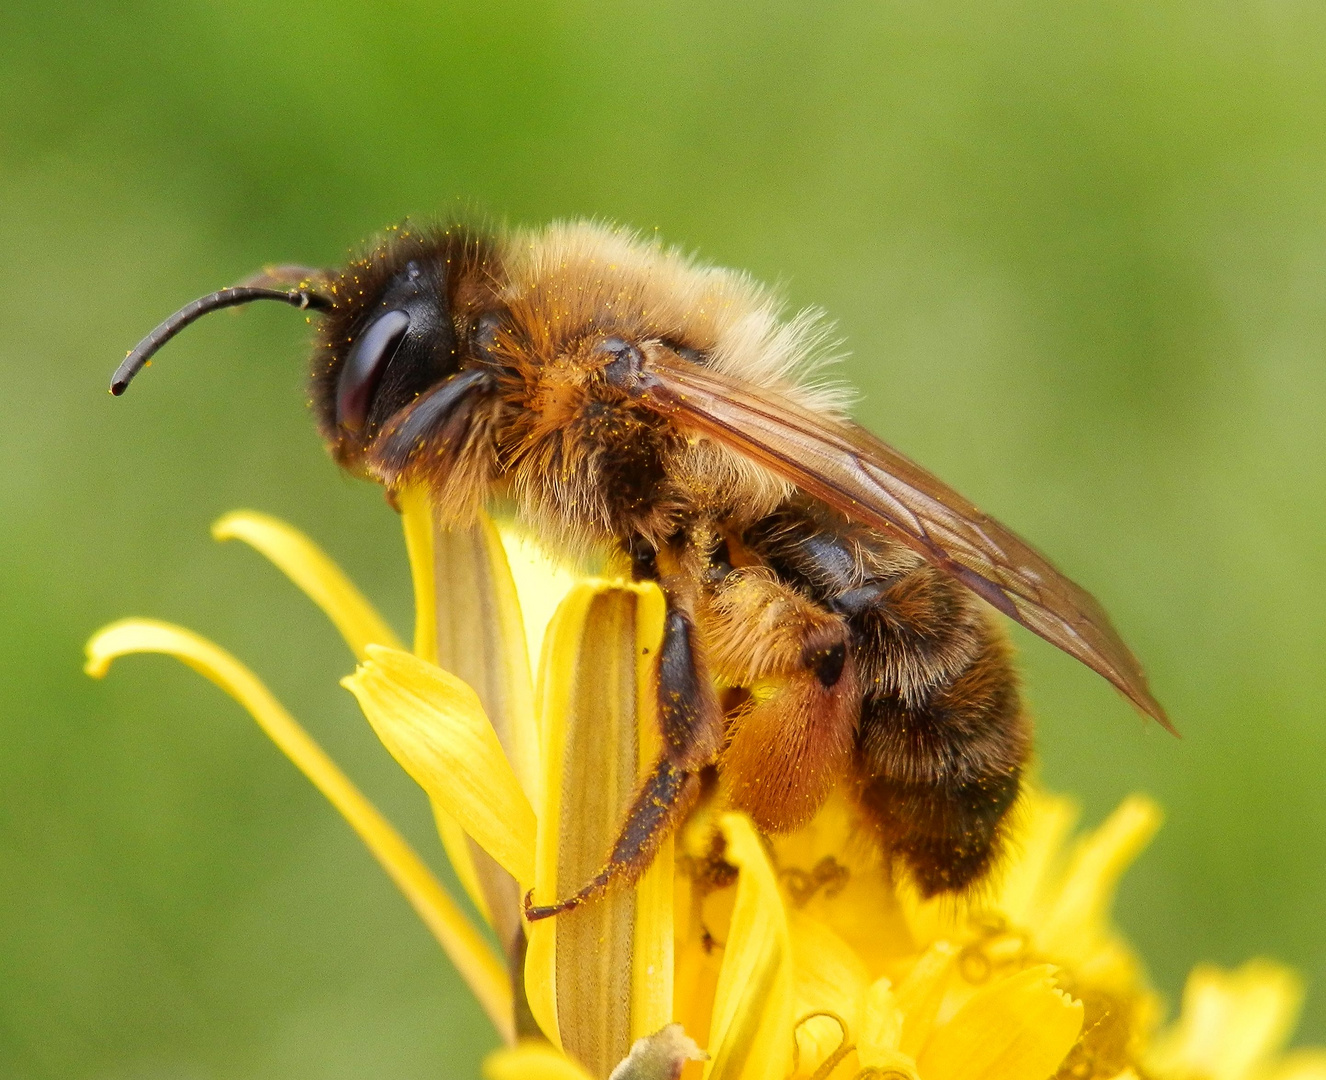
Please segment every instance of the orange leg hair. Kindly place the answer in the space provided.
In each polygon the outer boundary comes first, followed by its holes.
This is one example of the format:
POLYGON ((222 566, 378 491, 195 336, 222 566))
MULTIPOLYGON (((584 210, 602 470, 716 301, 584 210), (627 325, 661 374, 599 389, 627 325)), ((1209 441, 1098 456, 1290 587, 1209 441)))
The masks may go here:
POLYGON ((794 501, 746 531, 744 542, 785 582, 846 621, 861 695, 854 764, 856 795, 886 849, 903 862, 925 895, 967 889, 981 880, 1001 852, 1005 817, 1017 798, 1023 768, 1030 753, 1030 727, 1022 710, 1007 640, 982 603, 957 583, 880 533, 854 525, 822 507, 794 501))
POLYGON ((716 588, 704 611, 703 621, 713 670, 731 684, 748 688, 751 696, 732 719, 719 769, 730 804, 748 813, 761 829, 771 832, 791 831, 809 821, 833 787, 849 774, 861 702, 847 624, 842 618, 810 600, 760 567, 731 572, 716 588))

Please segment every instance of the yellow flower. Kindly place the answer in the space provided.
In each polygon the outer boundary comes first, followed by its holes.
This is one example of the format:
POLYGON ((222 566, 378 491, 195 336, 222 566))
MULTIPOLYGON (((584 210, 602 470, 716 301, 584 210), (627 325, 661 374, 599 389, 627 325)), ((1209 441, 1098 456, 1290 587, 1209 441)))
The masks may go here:
POLYGON ((331 617, 360 664, 344 681, 388 751, 429 796, 447 857, 485 926, 476 926, 413 851, 246 667, 220 648, 182 628, 138 618, 112 624, 89 641, 87 670, 100 677, 121 654, 156 651, 176 656, 233 695, 352 825, 432 931, 507 1043, 484 1062, 489 1080, 688 1077, 709 1080, 1047 1080, 1051 1077, 1175 1080, 1326 1080, 1326 1052, 1281 1054, 1302 994, 1294 975, 1264 960, 1231 972, 1196 968, 1175 1023, 1159 1031, 1160 1008, 1137 959, 1109 921, 1116 880, 1160 824, 1155 804, 1134 795, 1096 830, 1072 842, 1076 811, 1069 801, 1032 791, 1020 806, 1015 850, 999 877, 977 899, 922 901, 904 882, 894 881, 845 799, 836 797, 800 832, 766 840, 745 817, 708 804, 695 812, 637 885, 549 920, 527 924, 521 906, 527 889, 542 904, 573 891, 599 868, 638 779, 657 751, 650 669, 662 632, 664 601, 655 585, 571 577, 523 540, 484 521, 467 531, 440 530, 422 491, 401 499, 416 596, 415 648, 410 653, 337 567, 304 536, 275 519, 249 512, 227 515, 212 530, 218 539, 242 539, 270 558, 331 617))

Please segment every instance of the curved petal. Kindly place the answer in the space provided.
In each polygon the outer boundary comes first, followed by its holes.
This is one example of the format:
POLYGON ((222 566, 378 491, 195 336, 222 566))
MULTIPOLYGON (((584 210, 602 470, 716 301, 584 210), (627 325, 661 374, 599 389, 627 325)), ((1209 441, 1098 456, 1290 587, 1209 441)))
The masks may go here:
POLYGON ((536 825, 533 811, 473 689, 457 677, 404 651, 369 645, 367 661, 341 683, 356 696, 368 720, 394 758, 457 823, 520 883, 533 882, 536 825))
POLYGON ((445 853, 460 884, 480 915, 490 927, 494 927, 494 914, 489 903, 484 881, 476 864, 482 852, 450 813, 435 800, 430 797, 429 802, 435 825, 445 853))
POLYGON ((921 956, 894 992, 894 1000, 903 1017, 896 1048, 914 1058, 931 1035, 938 1013, 950 986, 958 951, 949 941, 935 941, 921 956))
POLYGON ((482 1069, 485 1080, 593 1080, 590 1074, 577 1063, 550 1044, 534 1040, 520 1042, 516 1046, 502 1048, 488 1055, 484 1060, 482 1069))
POLYGON ((155 620, 128 619, 107 626, 88 642, 86 671, 97 679, 105 675, 114 659, 132 653, 161 653, 175 657, 217 685, 248 710, 262 729, 346 819, 421 917, 459 971, 502 1036, 509 1041, 513 1038, 512 995, 505 967, 415 852, 278 702, 256 676, 230 654, 188 630, 155 620))
POLYGON ((526 634, 531 670, 537 671, 546 632, 559 605, 576 583, 578 576, 565 564, 558 561, 526 532, 508 523, 502 523, 499 532, 517 594, 526 634))
MULTIPOLYGON (((330 618, 358 660, 365 659, 367 644, 374 643, 396 648, 402 647, 396 635, 346 575, 324 551, 303 533, 273 516, 253 511, 235 511, 224 516, 211 526, 214 540, 241 539, 267 557, 330 618)), ((465 833, 440 807, 432 807, 440 838, 458 879, 482 916, 491 924, 492 916, 465 833)))
POLYGON ((1163 815, 1158 805, 1146 796, 1132 795, 1123 801, 1102 825, 1082 840, 1048 910, 1033 924, 1036 944, 1043 954, 1057 958, 1078 958, 1097 945, 1108 932, 1107 922, 1119 878, 1160 828, 1163 815))
POLYGON ((1184 989, 1181 1013, 1174 1025, 1157 1039, 1145 1063, 1148 1069, 1164 1075, 1201 1075, 1217 1080, 1242 1080, 1259 1072, 1288 1039, 1302 1003, 1303 982, 1292 970, 1267 960, 1253 960, 1230 972, 1205 964, 1192 969, 1184 989))
POLYGON ((928 1080, 1044 1080, 1052 1075, 1077 1040, 1082 1024, 1084 1006, 1055 987, 1052 967, 1041 964, 980 989, 949 1021, 938 1028, 917 1059, 918 1072, 928 1080))
POLYGON ((812 1072, 837 1051, 846 1039, 856 1038, 861 1028, 867 990, 871 982, 864 960, 825 923, 802 912, 793 912, 788 920, 794 965, 794 1012, 799 1018, 814 1013, 822 1014, 799 1022, 794 1033, 798 1046, 801 1072, 812 1072))
POLYGON ((444 528, 425 488, 407 488, 399 496, 416 600, 415 655, 447 670, 470 685, 480 699, 506 755, 532 802, 537 796, 538 768, 538 736, 534 716, 533 685, 524 625, 523 598, 519 596, 501 534, 486 514, 469 529, 444 528))
POLYGON ((789 1074, 792 1055, 792 957, 787 918, 772 865, 752 824, 743 814, 724 813, 720 823, 727 845, 725 859, 739 868, 737 891, 715 997, 706 1080, 760 1080, 789 1074))
POLYGON ((915 1061, 900 1049, 905 1019, 889 980, 881 977, 868 988, 857 1046, 858 1060, 863 1069, 875 1069, 887 1076, 892 1072, 901 1080, 915 1080, 917 1074, 915 1061))
POLYGON ((269 559, 328 616, 357 658, 362 660, 370 643, 400 648, 399 639, 369 602, 330 557, 303 533, 279 519, 259 512, 242 510, 226 514, 212 525, 212 537, 219 541, 240 538, 269 559))
MULTIPOLYGON (((537 800, 538 740, 534 718, 532 681, 522 613, 503 541, 486 514, 469 527, 453 528, 445 526, 425 486, 411 486, 398 493, 398 501, 415 595, 415 654, 463 679, 475 691, 502 748, 531 802, 537 800)), ((457 874, 514 961, 521 947, 521 886, 434 800, 434 813, 440 837, 457 874)))

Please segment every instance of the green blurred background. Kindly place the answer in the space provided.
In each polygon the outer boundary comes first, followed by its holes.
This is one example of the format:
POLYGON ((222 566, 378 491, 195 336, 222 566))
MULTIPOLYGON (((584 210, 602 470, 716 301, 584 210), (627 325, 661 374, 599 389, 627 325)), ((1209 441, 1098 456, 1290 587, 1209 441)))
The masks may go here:
POLYGON ((382 224, 471 205, 522 224, 581 214, 624 221, 785 286, 791 302, 828 308, 854 350, 845 372, 862 388, 861 418, 1048 551, 1103 600, 1148 667, 1184 738, 1144 725, 1102 681, 1040 641, 1019 633, 1046 784, 1080 797, 1092 822, 1129 791, 1148 790, 1166 805, 1169 824, 1123 885, 1119 914, 1172 1002, 1191 962, 1278 956, 1310 979, 1301 1040, 1326 1042, 1326 696, 1326 515, 1326 8, 1255 0, 782 4, 395 3, 373 6, 189 2, 63 6, 11 1, 0 7, 0 341, 5 406, 0 448, 0 1075, 37 1078, 470 1077, 494 1036, 425 931, 339 819, 225 697, 170 660, 130 658, 98 684, 80 674, 82 641, 121 614, 159 615, 197 628, 244 657, 421 846, 434 853, 423 797, 390 762, 337 682, 351 660, 321 616, 252 551, 209 541, 209 521, 240 505, 281 513, 322 540, 403 629, 410 600, 397 523, 376 488, 342 478, 322 452, 304 405, 305 325, 275 304, 210 319, 179 340, 124 401, 106 396, 107 377, 125 349, 174 307, 273 260, 335 263, 382 224))

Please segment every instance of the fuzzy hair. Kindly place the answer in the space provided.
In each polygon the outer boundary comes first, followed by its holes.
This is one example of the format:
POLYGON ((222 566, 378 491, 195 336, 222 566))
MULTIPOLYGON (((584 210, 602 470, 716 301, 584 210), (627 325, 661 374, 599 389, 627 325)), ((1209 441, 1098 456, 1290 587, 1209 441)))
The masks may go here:
POLYGON ((842 342, 820 308, 806 308, 787 318, 784 302, 772 290, 743 272, 714 266, 675 247, 642 238, 638 231, 599 222, 581 220, 554 223, 540 230, 517 230, 507 236, 505 264, 510 290, 541 289, 558 302, 555 317, 593 322, 595 312, 608 312, 643 335, 676 341, 704 354, 706 364, 718 373, 741 377, 757 387, 777 390, 808 410, 843 420, 856 394, 847 384, 827 378, 825 369, 845 358, 842 342))
MULTIPOLYGON (((570 557, 606 552, 626 539, 652 542, 673 601, 695 617, 695 685, 707 685, 708 664, 734 683, 768 684, 732 716, 719 765, 732 799, 772 830, 805 821, 845 772, 856 772, 856 794, 879 839, 907 866, 924 893, 968 890, 999 856, 1004 815, 1014 801, 1031 742, 1006 644, 973 592, 894 540, 796 492, 787 480, 716 440, 681 428, 606 374, 617 357, 663 350, 829 420, 845 420, 850 393, 824 375, 839 345, 819 311, 786 315, 775 294, 741 273, 713 267, 632 232, 593 222, 569 222, 538 229, 474 233, 462 229, 393 235, 339 275, 313 367, 314 397, 330 446, 341 464, 369 472, 389 487, 425 483, 444 526, 470 523, 483 505, 507 500, 544 543, 570 557), (419 366, 419 355, 392 354, 374 394, 382 418, 351 434, 337 428, 335 392, 351 343, 394 296, 415 258, 436 287, 429 313, 446 319, 449 365, 419 366), (843 667, 816 666, 836 651, 843 667)), ((687 770, 718 755, 720 736, 711 731, 688 748, 687 770)))
MULTIPOLYGON (((740 378, 758 390, 780 393, 800 406, 831 417, 844 417, 851 391, 823 376, 825 367, 841 358, 831 329, 818 311, 808 310, 784 320, 782 306, 772 292, 742 273, 709 266, 678 250, 604 224, 580 221, 508 233, 501 243, 505 301, 525 336, 517 348, 540 365, 526 380, 546 386, 564 381, 548 393, 526 387, 527 404, 554 397, 560 402, 580 391, 566 384, 576 373, 557 369, 591 339, 611 335, 639 342, 658 341, 698 358, 707 368, 740 378)), ((513 471, 510 486, 523 516, 562 546, 580 550, 612 531, 601 457, 562 428, 539 432, 534 418, 527 417, 510 443, 532 465, 513 471)), ((637 523, 643 534, 665 535, 682 512, 752 519, 768 512, 792 494, 790 483, 711 439, 687 436, 665 440, 666 476, 654 521, 637 523)))

